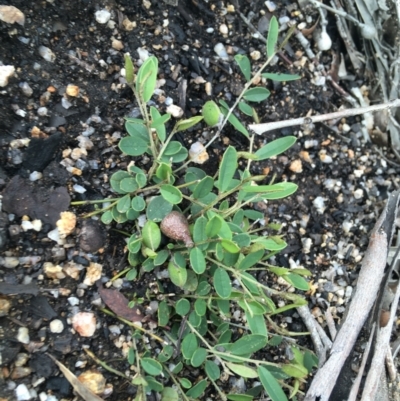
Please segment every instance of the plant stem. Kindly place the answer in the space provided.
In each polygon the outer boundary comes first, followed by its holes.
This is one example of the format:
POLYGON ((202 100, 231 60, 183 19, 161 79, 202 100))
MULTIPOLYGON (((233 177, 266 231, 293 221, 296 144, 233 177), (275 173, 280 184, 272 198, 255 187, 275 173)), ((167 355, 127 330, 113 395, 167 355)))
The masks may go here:
POLYGON ((90 358, 91 358, 98 364, 108 371, 115 374, 115 375, 120 376, 128 380, 130 380, 131 379, 121 372, 111 367, 106 363, 101 360, 97 357, 96 357, 94 353, 89 350, 85 348, 83 348, 83 349, 90 358))
POLYGON ((274 130, 297 125, 308 124, 330 120, 343 118, 344 117, 353 116, 380 110, 386 110, 393 108, 400 107, 400 99, 396 99, 386 103, 365 107, 360 107, 349 109, 347 109, 336 112, 313 116, 308 117, 304 117, 293 119, 281 121, 259 124, 252 124, 248 127, 257 134, 260 135, 268 131, 274 130))

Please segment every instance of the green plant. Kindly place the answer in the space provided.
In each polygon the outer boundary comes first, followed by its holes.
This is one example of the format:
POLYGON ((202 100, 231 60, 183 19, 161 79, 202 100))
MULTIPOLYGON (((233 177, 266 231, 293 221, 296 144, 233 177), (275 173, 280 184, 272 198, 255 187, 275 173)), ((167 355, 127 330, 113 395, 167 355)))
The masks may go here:
MULTIPOLYGON (((158 298, 157 338, 163 337, 163 346, 158 355, 144 344, 142 331, 134 334, 134 344, 127 358, 137 374, 131 382, 139 387, 136 400, 143 400, 148 389, 160 392, 163 400, 198 399, 211 382, 222 400, 246 401, 258 396, 263 388, 274 401, 287 400, 283 387, 288 388, 292 397, 317 361, 312 354, 292 344, 289 349, 293 357, 284 364, 266 360, 265 349, 283 344, 289 348, 287 336, 294 335, 274 323, 273 316, 306 303, 302 296, 272 287, 278 276, 297 290, 308 290, 308 283, 304 277, 310 274, 306 269, 288 269, 271 265, 269 259, 287 246, 276 224, 260 225, 265 216, 251 207, 254 203, 284 198, 294 193, 298 187, 291 182, 265 183, 266 176, 251 174, 251 163, 278 155, 294 144, 295 138, 290 136, 274 140, 253 152, 254 138, 232 112, 238 104, 241 111, 248 115, 256 116, 255 110, 241 99, 253 102, 265 100, 269 95, 268 89, 258 87, 250 88, 253 84, 250 61, 246 56, 236 56, 236 60, 248 83, 232 108, 221 100, 221 109, 211 100, 203 109, 204 120, 211 125, 218 125, 218 133, 228 121, 249 139, 249 150, 239 151, 229 145, 223 154, 218 171, 212 177, 197 167, 189 167, 188 152, 179 142, 173 140, 174 134, 200 124, 203 115, 178 121, 167 136, 167 123, 171 116, 146 105, 154 92, 157 74, 157 58, 149 57, 139 69, 135 79, 131 57, 125 56, 126 81, 132 89, 140 107, 142 119, 126 118, 127 137, 121 139, 118 146, 124 154, 135 157, 147 154, 153 162, 147 171, 132 162, 125 171, 117 171, 110 178, 111 189, 120 197, 107 199, 108 205, 92 213, 100 213, 104 224, 132 222, 126 239, 130 267, 125 271, 127 280, 133 280, 156 269, 167 268, 170 279, 177 289, 177 295, 173 297, 163 294, 163 285, 158 285, 158 294, 147 291, 147 299, 158 298), (263 387, 252 388, 245 394, 225 394, 219 380, 225 380, 230 375, 259 380, 263 387), (239 309, 244 323, 232 324, 232 307, 239 309), (268 273, 266 282, 258 282, 252 273, 262 270, 268 273), (188 379, 191 369, 201 369, 201 380, 188 379), (146 215, 145 224, 139 224, 139 215, 146 215), (172 382, 175 387, 164 387, 166 381, 172 382), (277 308, 277 298, 285 305, 277 308), (166 235, 169 241, 162 241, 162 234, 166 235)), ((275 55, 279 24, 272 18, 268 37, 267 52, 268 60, 254 76, 259 76, 275 55)), ((266 78, 287 80, 298 77, 266 74, 266 78)), ((131 305, 140 303, 132 299, 131 305)))

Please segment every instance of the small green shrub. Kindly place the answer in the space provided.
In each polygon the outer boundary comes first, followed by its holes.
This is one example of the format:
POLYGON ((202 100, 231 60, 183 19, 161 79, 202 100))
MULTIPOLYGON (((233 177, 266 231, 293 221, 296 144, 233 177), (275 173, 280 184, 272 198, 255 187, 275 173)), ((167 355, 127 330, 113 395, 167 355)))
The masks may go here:
MULTIPOLYGON (((132 163, 126 169, 115 172, 110 179, 111 188, 119 197, 107 200, 109 205, 101 210, 101 220, 106 224, 132 222, 127 243, 129 267, 125 273, 128 280, 140 279, 142 274, 158 269, 168 269, 169 278, 176 287, 176 296, 165 295, 160 284, 157 295, 148 290, 148 300, 157 297, 159 301, 156 334, 164 343, 158 355, 142 342, 143 332, 134 333, 134 345, 128 355, 129 364, 136 366, 136 376, 131 382, 139 387, 136 400, 144 399, 146 390, 161 392, 162 400, 198 399, 211 383, 222 399, 245 401, 258 398, 263 388, 274 401, 287 400, 282 385, 290 390, 291 397, 295 395, 301 383, 315 364, 315 359, 309 351, 302 351, 292 342, 290 348, 284 336, 289 333, 274 323, 272 316, 307 303, 300 295, 271 288, 272 277, 279 277, 298 290, 304 291, 309 288, 305 277, 311 273, 304 269, 288 269, 270 265, 267 260, 287 246, 277 225, 263 226, 258 224, 265 216, 251 207, 254 203, 281 199, 294 193, 298 187, 291 182, 265 183, 266 175, 253 176, 250 163, 279 155, 295 143, 295 137, 289 136, 272 141, 253 153, 254 138, 232 112, 238 104, 242 114, 255 117, 257 112, 247 103, 264 101, 270 94, 266 88, 253 86, 250 60, 240 54, 235 58, 247 82, 243 91, 231 109, 223 100, 218 107, 212 100, 204 105, 203 115, 178 121, 167 134, 167 123, 172 117, 146 105, 155 90, 158 63, 156 57, 148 57, 134 77, 134 67, 129 56, 125 57, 126 81, 133 91, 141 111, 142 119, 127 118, 125 125, 128 135, 120 140, 119 149, 126 155, 136 157, 147 154, 153 163, 147 171, 132 163), (249 150, 242 152, 229 145, 224 152, 217 172, 211 176, 198 167, 190 166, 189 152, 174 138, 174 134, 200 124, 203 118, 208 125, 218 125, 218 134, 228 121, 249 140, 249 150), (222 384, 230 374, 257 380, 263 385, 248 390, 248 394, 225 394, 222 384), (267 360, 268 350, 285 342, 293 357, 284 364, 267 360), (268 272, 268 283, 259 283, 251 272, 261 270, 268 272), (232 310, 240 309, 242 319, 239 325, 232 323, 232 310), (191 369, 200 369, 199 379, 189 379, 191 369), (141 227, 136 219, 145 214, 146 222, 141 227), (284 306, 276 306, 277 299, 284 301, 284 306), (239 159, 244 160, 243 167, 239 168, 239 159), (174 387, 165 387, 163 383, 172 383, 174 387), (162 234, 167 235, 168 241, 162 241, 162 234)), ((267 61, 256 74, 269 79, 287 80, 300 78, 298 76, 261 73, 275 55, 279 24, 272 17, 267 47, 267 61)))

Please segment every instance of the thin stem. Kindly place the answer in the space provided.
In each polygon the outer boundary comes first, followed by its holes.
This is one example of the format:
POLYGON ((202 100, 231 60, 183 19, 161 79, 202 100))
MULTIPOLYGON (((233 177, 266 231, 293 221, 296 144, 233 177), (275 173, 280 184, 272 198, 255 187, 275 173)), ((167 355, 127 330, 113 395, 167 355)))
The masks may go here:
POLYGON ((182 389, 181 385, 180 384, 176 379, 173 373, 167 368, 165 364, 163 366, 164 368, 167 372, 171 379, 178 388, 181 394, 183 399, 186 401, 191 401, 187 397, 182 389))
POLYGON ((94 353, 89 350, 85 348, 83 348, 83 349, 90 358, 91 358, 98 364, 108 371, 115 374, 116 375, 122 377, 127 380, 131 380, 131 379, 121 372, 111 367, 106 363, 99 359, 94 353))

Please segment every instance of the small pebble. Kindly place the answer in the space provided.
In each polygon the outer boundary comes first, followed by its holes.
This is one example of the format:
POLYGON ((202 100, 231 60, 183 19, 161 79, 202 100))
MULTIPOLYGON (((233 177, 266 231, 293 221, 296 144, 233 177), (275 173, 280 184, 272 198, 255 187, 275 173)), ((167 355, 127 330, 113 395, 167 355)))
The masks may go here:
POLYGON ((86 274, 85 278, 83 282, 85 285, 90 286, 94 285, 96 281, 97 281, 101 278, 102 274, 102 265, 92 262, 86 270, 86 274))
POLYGON ((90 312, 80 312, 73 316, 72 321, 72 325, 75 330, 83 337, 91 337, 95 333, 96 327, 96 319, 94 314, 90 312))
POLYGON ((139 47, 137 50, 140 60, 143 62, 149 58, 150 56, 150 55, 147 49, 141 48, 139 47))
POLYGON ((9 299, 0 297, 0 317, 8 315, 9 311, 11 308, 11 302, 9 299))
POLYGON ((25 96, 29 97, 33 94, 33 90, 32 89, 27 82, 21 82, 19 85, 20 88, 22 92, 25 96))
POLYGON ((43 174, 40 172, 35 171, 33 172, 29 175, 30 182, 31 181, 36 181, 42 178, 43 174))
POLYGON ((54 265, 53 263, 49 262, 45 262, 43 265, 43 272, 47 278, 54 279, 63 279, 67 276, 63 273, 63 269, 62 267, 58 265, 54 265))
POLYGON ((222 59, 225 60, 229 60, 229 58, 225 47, 222 43, 218 43, 214 46, 214 50, 217 55, 222 59))
POLYGON ((251 51, 250 55, 253 60, 255 60, 255 61, 260 59, 261 57, 261 52, 257 50, 256 50, 252 52, 251 51))
POLYGON ((61 213, 60 214, 60 218, 56 223, 59 233, 60 238, 62 239, 66 237, 71 234, 74 230, 76 225, 76 221, 77 219, 74 213, 70 212, 63 212, 61 213))
POLYGON ((191 146, 189 150, 189 157, 191 161, 198 164, 202 164, 206 162, 209 158, 207 151, 202 143, 198 142, 194 142, 191 146))
POLYGON ((92 370, 84 372, 78 376, 78 380, 91 390, 93 393, 97 394, 101 394, 104 392, 106 383, 106 379, 104 377, 99 371, 95 370, 92 370))
POLYGON ((118 51, 123 49, 124 47, 123 43, 120 40, 114 39, 112 41, 112 48, 113 48, 118 51))
POLYGON ((14 66, 2 65, 0 67, 0 87, 5 87, 8 83, 9 78, 13 76, 15 72, 15 70, 14 66))
POLYGON ((18 333, 16 339, 20 342, 24 344, 29 344, 30 340, 29 333, 29 331, 27 327, 21 327, 18 329, 18 333))
POLYGON ((61 103, 62 107, 66 108, 64 109, 69 109, 72 105, 72 103, 68 101, 68 99, 64 97, 61 99, 61 103))
POLYGON ((184 112, 183 112, 182 108, 176 105, 172 104, 171 105, 167 107, 166 112, 171 114, 173 117, 178 118, 182 117, 184 112))
POLYGON ((0 257, 0 266, 2 266, 6 268, 10 268, 11 269, 17 267, 19 264, 19 260, 17 257, 13 257, 8 256, 4 257, 0 257))
POLYGON ((55 54, 49 48, 44 46, 40 46, 38 50, 41 57, 45 60, 49 62, 54 62, 56 58, 55 54))
POLYGON ((219 28, 220 33, 223 35, 227 35, 228 33, 228 28, 226 24, 221 24, 219 28))
POLYGON ((111 17, 111 13, 107 10, 105 9, 101 9, 103 10, 100 10, 95 13, 95 17, 96 21, 100 24, 105 24, 109 21, 111 17))
POLYGON ((14 361, 14 365, 20 367, 25 365, 29 359, 29 355, 25 353, 19 353, 14 361))
POLYGON ((51 332, 54 333, 61 333, 64 329, 64 325, 62 321, 58 319, 54 319, 56 320, 51 321, 49 327, 51 332))
POLYGON ((17 401, 31 400, 31 395, 26 385, 24 384, 19 384, 15 389, 15 394, 17 401))
POLYGON ((73 97, 77 97, 79 94, 79 87, 75 85, 69 84, 66 89, 66 94, 69 96, 73 97))
POLYGON ((86 189, 82 186, 78 184, 74 184, 73 186, 73 190, 77 193, 81 193, 81 194, 86 192, 86 189))
POLYGON ((72 306, 80 305, 79 304, 80 302, 78 298, 74 297, 70 297, 67 299, 69 304, 72 306))

